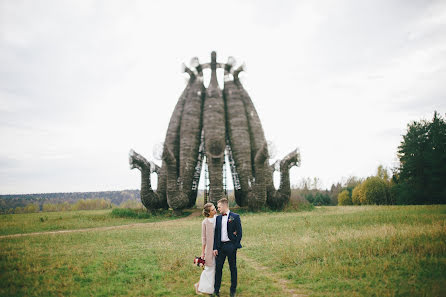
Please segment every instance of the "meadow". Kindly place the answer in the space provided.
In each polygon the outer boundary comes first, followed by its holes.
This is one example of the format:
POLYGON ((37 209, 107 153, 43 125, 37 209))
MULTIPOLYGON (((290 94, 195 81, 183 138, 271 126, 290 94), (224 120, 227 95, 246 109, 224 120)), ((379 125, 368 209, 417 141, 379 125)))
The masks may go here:
MULTIPOLYGON (((0 235, 5 235, 21 233, 27 233, 49 231, 70 230, 74 229, 91 228, 110 226, 116 226, 134 223, 162 221, 178 218, 168 211, 159 211, 153 214, 148 213, 142 209, 127 211, 127 209, 117 208, 113 209, 90 210, 72 211, 48 212, 0 215, 0 235)), ((190 211, 185 211, 184 215, 190 214, 190 211)))
MULTIPOLYGON (((237 259, 239 272, 238 296, 446 296, 446 205, 431 205, 427 206, 326 206, 300 211, 254 213, 240 210, 243 227, 242 249, 238 251, 237 259)), ((0 296, 196 296, 192 285, 199 280, 201 269, 192 265, 193 258, 201 252, 201 216, 192 216, 176 219, 165 213, 144 218, 112 216, 112 210, 102 210, 1 216, 0 217, 0 296), (30 232, 77 229, 90 228, 85 232, 45 233, 34 235, 30 232), (99 229, 105 226, 120 226, 119 228, 99 229), (19 237, 10 237, 18 233, 29 233, 19 237)), ((226 262, 223 275, 222 296, 229 295, 230 275, 226 262)))

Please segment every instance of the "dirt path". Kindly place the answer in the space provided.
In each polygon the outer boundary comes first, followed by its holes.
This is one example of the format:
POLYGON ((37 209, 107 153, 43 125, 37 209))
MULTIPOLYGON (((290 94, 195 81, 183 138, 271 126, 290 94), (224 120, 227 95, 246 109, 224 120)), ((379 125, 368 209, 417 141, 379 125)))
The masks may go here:
POLYGON ((253 259, 248 257, 242 252, 238 251, 237 256, 242 259, 250 266, 255 270, 261 272, 265 276, 275 283, 279 285, 283 292, 287 294, 287 296, 296 297, 308 297, 309 295, 301 293, 296 292, 296 289, 290 288, 291 286, 290 281, 282 278, 278 275, 266 267, 257 262, 253 259))
POLYGON ((142 226, 153 225, 163 225, 171 223, 185 220, 191 218, 196 217, 201 215, 201 210, 194 210, 191 214, 185 217, 173 220, 169 220, 158 222, 136 223, 128 224, 124 225, 108 226, 88 228, 79 229, 63 230, 49 231, 26 233, 22 233, 6 235, 0 235, 0 239, 7 238, 11 238, 27 236, 44 235, 52 234, 73 233, 84 232, 99 231, 103 231, 119 229, 125 229, 142 226))

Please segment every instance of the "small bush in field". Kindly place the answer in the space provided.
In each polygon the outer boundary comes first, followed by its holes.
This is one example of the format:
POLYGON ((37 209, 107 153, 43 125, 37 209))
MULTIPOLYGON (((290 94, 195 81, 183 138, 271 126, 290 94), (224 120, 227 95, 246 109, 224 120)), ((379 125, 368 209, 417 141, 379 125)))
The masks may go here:
POLYGON ((112 217, 131 218, 145 219, 151 217, 151 214, 144 210, 124 208, 114 208, 111 213, 112 217))
POLYGON ((99 198, 95 199, 81 199, 77 201, 73 204, 71 204, 66 201, 62 203, 44 203, 42 207, 42 211, 45 212, 69 211, 82 210, 89 210, 108 209, 112 207, 111 203, 108 199, 99 198))
POLYGON ((109 200, 103 199, 81 199, 76 202, 76 203, 72 205, 72 210, 86 210, 105 209, 112 208, 111 202, 109 200))
MULTIPOLYGON (((113 208, 111 214, 112 217, 128 218, 143 219, 148 219, 152 218, 153 219, 158 218, 156 219, 165 218, 170 218, 175 217, 171 211, 162 209, 149 212, 145 209, 138 209, 118 208, 113 208)), ((182 216, 186 216, 190 214, 190 212, 186 211, 182 212, 182 216)))
POLYGON ((118 206, 121 208, 138 209, 145 209, 141 201, 137 200, 130 199, 123 202, 118 206))
POLYGON ((352 198, 351 198, 349 193, 348 190, 343 190, 338 196, 338 205, 352 205, 352 198))
POLYGON ((331 201, 330 197, 327 193, 317 192, 315 195, 314 201, 314 205, 329 205, 331 201))
POLYGON ((19 213, 35 213, 40 211, 40 208, 38 204, 36 203, 32 203, 22 207, 16 207, 14 211, 14 213, 18 214, 19 213))
POLYGON ((308 200, 296 193, 292 192, 289 203, 285 206, 284 211, 305 211, 314 209, 314 205, 308 202, 308 200))

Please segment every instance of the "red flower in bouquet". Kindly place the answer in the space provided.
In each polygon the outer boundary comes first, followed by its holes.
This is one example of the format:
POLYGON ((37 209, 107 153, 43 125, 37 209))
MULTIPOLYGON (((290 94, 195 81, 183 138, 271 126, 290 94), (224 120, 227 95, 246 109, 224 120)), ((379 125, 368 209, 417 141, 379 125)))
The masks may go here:
POLYGON ((201 267, 204 267, 205 263, 205 260, 200 257, 195 257, 194 261, 194 265, 201 267))

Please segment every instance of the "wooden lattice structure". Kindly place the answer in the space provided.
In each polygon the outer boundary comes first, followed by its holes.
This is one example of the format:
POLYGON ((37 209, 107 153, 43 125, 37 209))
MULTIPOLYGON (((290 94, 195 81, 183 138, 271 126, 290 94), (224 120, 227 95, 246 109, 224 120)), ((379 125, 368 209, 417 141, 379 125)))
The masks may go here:
POLYGON ((259 116, 250 97, 239 80, 239 75, 244 66, 236 68, 234 58, 229 58, 227 63, 217 63, 216 52, 212 52, 210 63, 200 64, 197 58, 192 59, 190 67, 184 66, 184 71, 189 74, 190 78, 173 111, 164 142, 161 167, 131 150, 129 159, 131 168, 138 168, 141 172, 141 201, 147 209, 170 208, 176 211, 195 205, 200 177, 203 165, 205 173, 205 202, 216 203, 219 199, 227 195, 227 176, 225 159, 227 155, 233 183, 236 203, 240 206, 247 206, 251 209, 259 209, 266 205, 279 210, 289 201, 290 193, 289 169, 300 164, 300 153, 295 149, 281 160, 279 169, 269 165, 268 147, 259 116), (276 168, 280 171, 281 180, 279 190, 275 189, 273 182, 273 173, 276 168), (224 86, 222 90, 218 84, 216 71, 219 67, 224 69, 224 86), (210 69, 211 73, 210 85, 206 88, 203 83, 203 69, 210 69), (150 175, 155 172, 158 176, 158 187, 156 191, 151 188, 150 175))

